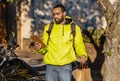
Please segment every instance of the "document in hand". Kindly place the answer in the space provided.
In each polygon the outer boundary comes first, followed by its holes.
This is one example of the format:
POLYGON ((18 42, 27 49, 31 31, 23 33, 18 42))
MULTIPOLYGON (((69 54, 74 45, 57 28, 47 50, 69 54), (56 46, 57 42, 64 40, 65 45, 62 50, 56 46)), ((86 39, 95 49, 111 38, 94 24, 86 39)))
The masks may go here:
POLYGON ((42 46, 42 48, 47 46, 42 42, 42 41, 39 36, 30 36, 30 38, 34 41, 32 42, 37 42, 41 44, 42 46))

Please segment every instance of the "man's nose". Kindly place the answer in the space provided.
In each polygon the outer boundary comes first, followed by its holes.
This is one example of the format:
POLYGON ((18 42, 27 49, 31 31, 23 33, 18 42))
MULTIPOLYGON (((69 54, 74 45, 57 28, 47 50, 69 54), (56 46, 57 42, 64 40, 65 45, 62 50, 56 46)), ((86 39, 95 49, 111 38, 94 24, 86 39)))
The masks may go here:
POLYGON ((54 18, 58 18, 58 14, 54 14, 54 18))

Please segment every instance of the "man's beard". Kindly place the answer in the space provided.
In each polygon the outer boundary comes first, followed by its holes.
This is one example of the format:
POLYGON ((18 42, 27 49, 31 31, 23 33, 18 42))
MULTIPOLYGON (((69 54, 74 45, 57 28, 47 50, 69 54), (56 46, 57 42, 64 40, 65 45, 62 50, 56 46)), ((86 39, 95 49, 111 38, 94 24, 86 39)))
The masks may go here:
POLYGON ((58 20, 55 19, 56 24, 59 24, 63 22, 64 21, 64 17, 60 18, 62 19, 56 19, 58 20))

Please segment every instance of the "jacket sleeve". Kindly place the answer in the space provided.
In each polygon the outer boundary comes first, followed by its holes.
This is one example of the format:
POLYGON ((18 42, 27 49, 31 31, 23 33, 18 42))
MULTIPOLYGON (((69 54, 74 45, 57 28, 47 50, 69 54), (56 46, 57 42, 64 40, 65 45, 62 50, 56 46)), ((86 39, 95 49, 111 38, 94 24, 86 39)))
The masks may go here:
POLYGON ((81 56, 85 55, 84 56, 88 57, 85 46, 84 45, 84 44, 81 31, 79 26, 76 25, 76 32, 74 44, 75 44, 75 48, 77 55, 81 57, 81 56))
POLYGON ((45 54, 47 51, 47 44, 48 37, 48 33, 46 32, 49 26, 50 25, 46 25, 44 28, 43 35, 42 36, 42 40, 43 42, 46 46, 46 47, 42 48, 39 50, 37 51, 41 54, 45 54))

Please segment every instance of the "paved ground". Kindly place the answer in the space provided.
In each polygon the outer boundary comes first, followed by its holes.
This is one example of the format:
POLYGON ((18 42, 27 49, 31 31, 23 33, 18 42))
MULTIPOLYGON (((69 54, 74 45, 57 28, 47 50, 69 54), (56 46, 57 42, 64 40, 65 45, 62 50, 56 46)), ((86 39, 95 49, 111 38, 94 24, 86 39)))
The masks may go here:
POLYGON ((43 56, 40 54, 34 51, 35 52, 25 51, 16 51, 16 54, 25 61, 29 64, 32 65, 38 65, 43 64, 43 59, 42 61, 43 56))

